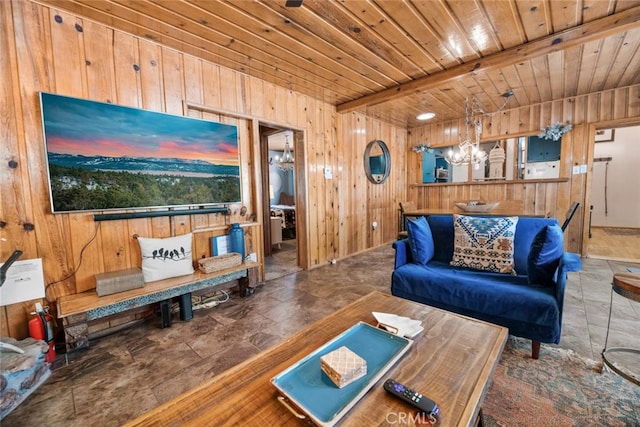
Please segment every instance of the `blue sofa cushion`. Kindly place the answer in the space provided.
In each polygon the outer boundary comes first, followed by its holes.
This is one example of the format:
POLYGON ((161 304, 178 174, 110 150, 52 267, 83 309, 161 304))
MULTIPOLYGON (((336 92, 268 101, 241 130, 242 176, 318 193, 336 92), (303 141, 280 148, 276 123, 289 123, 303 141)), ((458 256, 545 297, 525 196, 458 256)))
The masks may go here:
POLYGON ((554 286, 554 275, 564 251, 563 246, 563 233, 561 227, 556 224, 544 226, 535 236, 529 252, 527 265, 528 275, 528 282, 531 284, 537 284, 554 286))
POLYGON ((408 238, 412 256, 413 262, 424 265, 428 263, 434 256, 434 246, 432 233, 425 217, 420 217, 414 220, 409 220, 407 224, 408 238))
POLYGON ((448 265, 432 260, 428 265, 406 264, 396 269, 392 275, 392 294, 454 312, 505 326, 515 335, 528 337, 545 342, 559 342, 561 315, 553 287, 528 284, 527 276, 518 276, 454 268, 448 265))
POLYGON ((511 273, 514 265, 514 239, 518 217, 477 217, 454 214, 454 248, 451 266, 502 273, 511 273))
POLYGON ((453 215, 430 215, 427 219, 432 233, 434 244, 434 255, 433 260, 439 262, 448 263, 452 260, 453 250, 454 233, 453 224, 453 215))

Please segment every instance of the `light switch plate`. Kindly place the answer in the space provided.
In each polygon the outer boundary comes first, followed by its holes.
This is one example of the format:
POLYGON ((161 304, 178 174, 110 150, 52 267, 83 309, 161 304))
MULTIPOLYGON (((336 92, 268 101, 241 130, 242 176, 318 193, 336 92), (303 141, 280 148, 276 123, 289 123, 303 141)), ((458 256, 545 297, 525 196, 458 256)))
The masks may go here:
POLYGON ((332 179, 332 172, 330 167, 325 167, 324 169, 324 173, 325 179, 332 179))
POLYGON ((584 164, 580 166, 580 173, 587 173, 587 166, 588 165, 584 164))
POLYGON ((580 172, 580 167, 579 165, 575 165, 574 167, 573 165, 573 172, 574 176, 575 174, 579 174, 580 172))

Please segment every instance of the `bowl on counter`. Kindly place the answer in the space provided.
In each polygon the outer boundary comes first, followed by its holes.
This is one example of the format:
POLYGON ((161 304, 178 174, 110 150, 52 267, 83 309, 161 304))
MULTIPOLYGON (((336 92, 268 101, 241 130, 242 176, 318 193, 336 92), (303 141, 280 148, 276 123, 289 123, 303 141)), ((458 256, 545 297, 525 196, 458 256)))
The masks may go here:
POLYGON ((454 205, 465 212, 472 213, 484 213, 489 212, 498 206, 501 202, 488 202, 477 200, 471 200, 473 201, 461 202, 456 202, 454 205))

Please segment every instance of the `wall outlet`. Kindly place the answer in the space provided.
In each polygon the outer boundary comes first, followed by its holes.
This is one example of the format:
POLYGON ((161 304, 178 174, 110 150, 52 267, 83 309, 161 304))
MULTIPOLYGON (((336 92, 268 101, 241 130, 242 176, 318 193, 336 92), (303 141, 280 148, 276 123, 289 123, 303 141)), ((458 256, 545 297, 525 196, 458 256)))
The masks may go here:
POLYGON ((585 174, 583 173, 587 173, 587 165, 585 164, 581 165, 580 166, 580 173, 585 174))
POLYGON ((332 171, 330 167, 325 167, 324 170, 324 175, 325 179, 332 179, 332 171))
POLYGON ((248 259, 254 262, 257 262, 257 254, 254 252, 253 252, 249 254, 248 259))
POLYGON ((573 174, 576 175, 576 174, 580 174, 580 167, 579 165, 575 165, 574 167, 573 165, 573 174))

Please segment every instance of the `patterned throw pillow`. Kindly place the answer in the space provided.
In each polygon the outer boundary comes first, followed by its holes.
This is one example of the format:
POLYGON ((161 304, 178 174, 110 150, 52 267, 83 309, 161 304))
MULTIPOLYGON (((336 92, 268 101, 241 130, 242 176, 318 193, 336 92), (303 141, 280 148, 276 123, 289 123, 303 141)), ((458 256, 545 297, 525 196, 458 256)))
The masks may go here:
POLYGON ((472 269, 503 273, 512 273, 514 265, 513 255, 514 249, 514 238, 518 217, 474 217, 454 214, 454 248, 453 257, 450 265, 458 267, 464 267, 472 269))
POLYGON ((147 282, 159 280, 191 274, 194 273, 192 257, 192 233, 182 235, 168 238, 150 238, 138 237, 142 258, 142 270, 145 284, 147 282))

